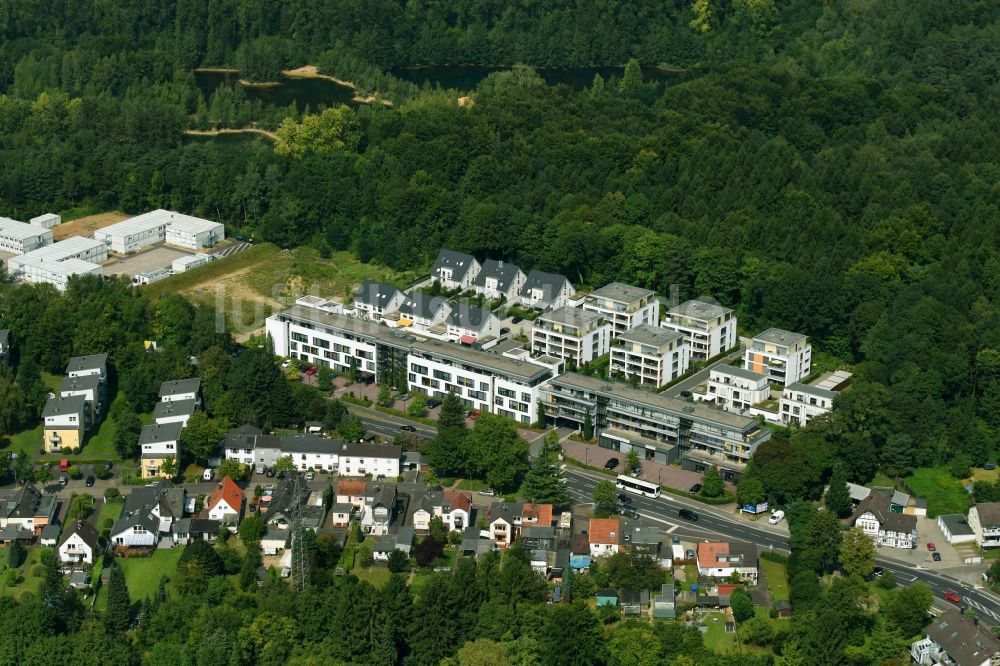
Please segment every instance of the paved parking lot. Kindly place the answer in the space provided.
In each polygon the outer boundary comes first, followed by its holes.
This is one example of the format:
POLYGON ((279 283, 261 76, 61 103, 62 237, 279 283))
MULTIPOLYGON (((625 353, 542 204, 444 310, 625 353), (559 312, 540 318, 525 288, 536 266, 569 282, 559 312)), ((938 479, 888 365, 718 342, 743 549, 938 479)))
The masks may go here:
POLYGON ((160 268, 170 268, 172 261, 176 259, 194 253, 178 249, 162 246, 158 246, 151 249, 132 256, 115 258, 104 266, 104 275, 124 275, 133 276, 138 273, 151 271, 160 268))
MULTIPOLYGON (((701 474, 670 465, 665 465, 646 460, 642 461, 643 479, 680 490, 687 490, 696 483, 700 483, 702 478, 701 474)), ((620 452, 602 448, 595 445, 567 439, 563 443, 563 449, 566 455, 587 465, 593 467, 601 468, 613 457, 624 463, 625 456, 620 452)), ((620 467, 619 472, 623 471, 620 467)))

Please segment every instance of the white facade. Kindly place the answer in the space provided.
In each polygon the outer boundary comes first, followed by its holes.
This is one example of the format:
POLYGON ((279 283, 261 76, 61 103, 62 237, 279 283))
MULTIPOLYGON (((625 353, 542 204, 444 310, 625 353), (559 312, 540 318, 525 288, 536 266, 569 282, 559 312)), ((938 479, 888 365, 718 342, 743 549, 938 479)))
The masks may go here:
POLYGON ((106 243, 114 253, 123 254, 137 251, 164 241, 183 247, 194 249, 211 246, 224 239, 223 225, 199 218, 161 209, 157 209, 95 231, 94 237, 106 243))
POLYGON ((145 524, 137 522, 136 524, 130 525, 119 532, 110 535, 110 539, 111 543, 118 546, 135 547, 148 547, 156 545, 159 536, 158 532, 150 529, 145 524))
POLYGON ((82 447, 87 420, 86 413, 86 402, 84 396, 64 396, 49 398, 43 411, 44 431, 45 431, 44 442, 46 450, 52 452, 60 451, 64 446, 70 446, 77 449, 82 447), (76 440, 72 441, 74 432, 76 440))
POLYGON ((770 387, 765 375, 732 366, 719 365, 711 369, 706 393, 703 398, 707 401, 713 402, 728 411, 743 412, 749 410, 752 406, 770 398, 770 387))
POLYGON ((370 475, 376 479, 382 478, 393 479, 400 475, 401 447, 389 445, 357 444, 345 443, 341 447, 338 470, 339 476, 365 476, 370 475))
POLYGON ((239 508, 235 508, 229 505, 225 499, 219 499, 213 506, 209 507, 208 514, 209 519, 217 520, 223 523, 232 524, 238 522, 240 514, 239 508))
POLYGON ((371 321, 380 322, 385 315, 397 312, 405 299, 405 295, 394 286, 370 280, 364 280, 354 294, 354 308, 357 316, 371 321))
POLYGON ((575 291, 571 284, 564 276, 536 271, 532 271, 526 279, 520 295, 521 305, 528 308, 548 309, 552 310, 567 306, 575 291))
POLYGON ((172 402, 192 400, 198 401, 198 394, 200 386, 200 380, 196 378, 192 379, 176 380, 163 382, 160 387, 159 396, 161 402, 172 402))
POLYGON ((72 277, 88 275, 103 276, 103 270, 101 266, 93 263, 74 259, 70 259, 62 262, 46 264, 30 264, 22 267, 20 278, 26 281, 37 284, 50 284, 60 291, 65 291, 72 277))
POLYGON ((197 254, 181 257, 174 260, 171 265, 171 268, 174 273, 181 273, 209 263, 212 259, 210 255, 204 254, 197 254))
POLYGON ((621 332, 615 340, 611 348, 610 367, 611 374, 620 374, 627 380, 635 379, 638 384, 659 387, 686 373, 690 364, 690 348, 685 335, 648 324, 642 324, 634 328, 621 332))
POLYGON ((37 226, 46 229, 50 229, 61 224, 61 216, 53 213, 46 213, 30 219, 29 223, 34 226, 37 226))
POLYGON ((771 328, 754 337, 745 351, 745 367, 755 372, 762 373, 768 376, 769 381, 788 385, 798 382, 809 375, 811 371, 811 347, 806 336, 779 329, 771 328))
POLYGON ((978 503, 969 510, 968 517, 968 522, 975 535, 975 541, 978 546, 984 548, 991 548, 1000 546, 1000 502, 992 502, 988 503, 978 503))
POLYGON ((486 260, 483 264, 473 284, 473 289, 487 298, 493 300, 502 298, 512 302, 520 293, 526 280, 526 275, 517 266, 504 261, 486 260))
POLYGON ((662 324, 666 328, 682 333, 688 337, 692 358, 700 360, 710 359, 737 345, 736 320, 732 310, 719 305, 697 300, 691 300, 669 310, 662 324))
POLYGON ((341 315, 333 315, 309 308, 298 306, 265 319, 265 331, 272 341, 275 354, 304 360, 317 365, 327 366, 341 373, 348 373, 354 368, 360 372, 373 374, 378 382, 380 378, 376 367, 376 350, 379 343, 401 345, 404 341, 392 335, 388 327, 341 315), (336 327, 324 325, 329 319, 335 319, 336 327))
POLYGON ((26 253, 53 243, 53 235, 49 229, 24 223, 5 217, 0 217, 0 251, 18 255, 26 253))
POLYGON ((569 367, 578 367, 610 352, 611 327, 600 314, 566 306, 539 317, 534 321, 532 328, 532 354, 545 355, 563 359, 569 367))
POLYGON ((184 215, 174 214, 177 218, 167 227, 165 240, 166 244, 193 250, 213 247, 225 238, 224 224, 184 215))
POLYGON ((787 425, 793 424, 803 427, 810 421, 818 416, 829 413, 832 409, 836 392, 809 386, 796 382, 785 387, 780 400, 780 414, 782 422, 787 425))
POLYGON ((75 275, 103 275, 103 269, 98 264, 107 259, 107 248, 105 244, 93 239, 81 237, 73 237, 42 247, 20 256, 11 258, 8 263, 8 272, 28 282, 51 284, 61 291, 66 289, 69 278, 75 275))
POLYGON ((455 340, 459 340, 464 337, 481 338, 498 336, 501 327, 499 319, 491 312, 483 308, 469 307, 460 303, 449 315, 446 320, 446 331, 448 336, 455 340))
POLYGON ((657 326, 659 322, 660 303, 653 291, 616 282, 595 291, 584 298, 583 309, 601 314, 612 327, 612 338, 616 337, 641 325, 657 326))
POLYGON ((441 249, 435 262, 430 271, 432 279, 439 282, 445 290, 459 289, 470 289, 481 268, 481 264, 471 255, 445 249, 441 249))
POLYGON ((64 542, 58 546, 58 553, 60 562, 67 564, 76 563, 89 564, 93 564, 93 549, 78 533, 72 533, 64 542))

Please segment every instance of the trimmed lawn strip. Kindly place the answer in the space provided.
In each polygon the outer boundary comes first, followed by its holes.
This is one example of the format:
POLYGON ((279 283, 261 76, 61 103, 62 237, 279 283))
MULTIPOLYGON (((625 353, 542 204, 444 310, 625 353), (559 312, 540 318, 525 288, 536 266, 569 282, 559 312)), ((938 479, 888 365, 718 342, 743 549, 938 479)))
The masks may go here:
POLYGON ((159 587, 159 581, 162 576, 172 578, 176 572, 179 559, 184 548, 173 548, 157 549, 151 557, 116 558, 116 565, 121 566, 123 571, 132 601, 140 601, 148 596, 153 598, 159 587))
POLYGON ((764 570, 769 590, 773 601, 789 601, 789 590, 786 567, 779 563, 760 558, 760 567, 764 570))

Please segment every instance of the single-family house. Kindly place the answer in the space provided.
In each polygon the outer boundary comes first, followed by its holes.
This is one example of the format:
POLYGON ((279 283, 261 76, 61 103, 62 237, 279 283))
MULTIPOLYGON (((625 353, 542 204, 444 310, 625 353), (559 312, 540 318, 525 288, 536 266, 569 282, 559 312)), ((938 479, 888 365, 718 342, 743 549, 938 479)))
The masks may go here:
POLYGON ((186 427, 188 421, 197 409, 198 401, 193 399, 188 400, 166 401, 157 402, 152 413, 155 424, 163 424, 177 422, 186 427))
POLYGON ((498 336, 500 331, 500 321, 489 309, 458 303, 451 311, 445 320, 447 335, 453 340, 463 344, 471 344, 483 338, 498 336))
POLYGON ((429 529, 430 522, 434 517, 441 518, 446 530, 461 532, 469 525, 472 508, 472 498, 470 493, 450 490, 431 489, 425 493, 413 513, 413 527, 419 533, 426 533, 429 529))
POLYGON ((994 666, 1000 662, 1000 640, 989 627, 976 618, 963 614, 961 610, 952 608, 935 618, 925 629, 926 637, 911 644, 911 657, 916 664, 927 666, 994 666))
POLYGON ((265 527, 265 529, 261 536, 260 546, 264 555, 274 555, 283 550, 289 545, 290 534, 288 529, 270 528, 265 527))
POLYGON ((308 507, 311 491, 301 478, 299 473, 291 473, 277 485, 267 506, 265 523, 268 527, 272 527, 285 531, 290 527, 297 513, 304 518, 304 510, 308 507))
POLYGON ((78 519, 68 525, 58 545, 57 550, 59 561, 64 564, 83 564, 92 565, 99 548, 99 534, 93 524, 86 520, 78 519))
POLYGON ((228 475, 216 486, 205 505, 205 509, 208 518, 229 525, 237 525, 240 521, 244 497, 244 493, 228 475))
POLYGON ((331 526, 335 528, 347 528, 350 524, 351 517, 355 509, 354 505, 348 502, 337 502, 330 508, 331 526))
POLYGON ((70 377, 81 377, 91 375, 97 375, 102 383, 106 382, 108 376, 107 367, 107 361, 108 353, 97 354, 70 358, 67 364, 66 375, 70 377))
POLYGON ((414 531, 412 527, 404 526, 399 529, 397 533, 393 534, 388 534, 377 540, 373 549, 373 558, 377 561, 387 561, 394 550, 399 550, 409 557, 413 542, 414 536, 414 531))
POLYGON ((593 517, 590 522, 588 535, 591 557, 595 558, 618 554, 621 542, 621 524, 619 519, 613 518, 602 519, 593 517))
POLYGON ((143 426, 139 439, 142 478, 152 478, 164 476, 175 476, 180 470, 179 462, 181 455, 181 449, 180 438, 183 424, 179 422, 169 422, 161 424, 156 423, 143 426), (164 463, 169 459, 173 460, 173 469, 169 474, 164 468, 164 463))
POLYGON ((159 540, 160 520, 148 506, 143 505, 129 511, 124 510, 120 517, 114 524, 110 533, 110 543, 117 548, 147 548, 155 546, 159 540))
POLYGON ((520 294, 520 302, 523 307, 543 310, 554 310, 568 305, 570 298, 574 295, 575 291, 568 279, 561 275, 534 270, 528 274, 520 294))
POLYGON ((968 522, 975 535, 975 543, 982 548, 988 548, 1000 546, 1000 502, 976 503, 968 512, 968 522))
POLYGON ((669 619, 671 620, 676 618, 675 598, 675 588, 673 583, 663 583, 659 593, 653 596, 653 615, 654 619, 669 619))
POLYGON ((446 249, 441 249, 431 269, 430 273, 432 280, 437 281, 445 290, 459 289, 466 290, 472 288, 474 281, 481 269, 479 262, 471 255, 446 249))
POLYGON ((521 520, 522 503, 501 501, 493 504, 489 511, 489 533, 499 548, 505 548, 513 542, 517 535, 516 529, 521 520))
POLYGON ((553 520, 554 508, 552 504, 540 503, 529 503, 527 502, 522 505, 521 512, 521 519, 517 523, 519 530, 529 526, 541 526, 545 527, 552 526, 553 520))
POLYGON ((161 402, 167 402, 185 400, 200 400, 200 378, 190 378, 185 379, 166 381, 161 384, 159 391, 159 397, 161 402))
POLYGON ((36 535, 40 534, 42 529, 46 526, 54 523, 57 506, 57 499, 55 495, 43 494, 31 483, 27 483, 9 492, 3 500, 0 516, 0 528, 14 527, 26 530, 36 535))
POLYGON ((655 558, 658 557, 660 546, 660 535, 658 527, 643 525, 632 525, 625 530, 623 547, 628 550, 636 554, 644 555, 655 558))
POLYGON ((354 306, 358 317, 377 322, 381 321, 385 315, 399 311, 400 306, 405 299, 405 295, 394 286, 371 280, 365 279, 354 293, 354 306))
POLYGON ((182 518, 174 523, 172 527, 172 538, 175 545, 185 545, 197 540, 202 540, 214 543, 218 538, 222 524, 219 520, 202 518, 182 518))
POLYGON ((702 541, 696 545, 696 558, 699 576, 720 579, 727 579, 736 574, 741 580, 754 585, 758 577, 758 561, 756 545, 749 543, 739 542, 702 541))
POLYGON ((397 489, 395 484, 391 483, 373 484, 366 492, 366 506, 361 525, 365 533, 381 536, 388 534, 389 528, 396 516, 397 502, 397 489))
POLYGON ((367 487, 367 483, 363 480, 356 480, 346 479, 338 482, 336 489, 336 502, 339 504, 351 504, 355 510, 360 511, 364 508, 367 487))
POLYGON ((473 290, 491 300, 504 299, 511 302, 520 293, 526 280, 526 275, 514 264, 500 260, 487 259, 483 262, 481 268, 473 282, 473 290))
POLYGON ((414 326, 418 328, 428 329, 445 322, 452 310, 446 299, 438 296, 431 296, 423 292, 413 292, 405 297, 399 308, 399 325, 403 327, 408 326, 414 326))
POLYGON ((469 525, 464 532, 460 548, 463 556, 472 557, 478 557, 486 553, 496 550, 496 544, 494 540, 483 536, 483 532, 477 525, 469 525))
POLYGON ((885 546, 893 548, 910 549, 915 548, 917 536, 917 524, 916 517, 891 510, 892 498, 887 493, 873 492, 856 507, 852 517, 852 524, 861 528, 863 532, 874 540, 876 546, 885 546))
POLYGON ((170 533, 173 522, 184 517, 185 497, 186 492, 184 488, 170 485, 165 481, 160 481, 155 484, 133 489, 125 499, 122 515, 133 513, 141 508, 147 508, 158 521, 158 531, 162 533, 170 533))
POLYGON ((42 414, 44 425, 43 444, 46 451, 53 452, 60 452, 64 447, 78 452, 83 443, 89 410, 86 399, 83 395, 70 395, 65 397, 61 396, 50 397, 46 402, 42 414))

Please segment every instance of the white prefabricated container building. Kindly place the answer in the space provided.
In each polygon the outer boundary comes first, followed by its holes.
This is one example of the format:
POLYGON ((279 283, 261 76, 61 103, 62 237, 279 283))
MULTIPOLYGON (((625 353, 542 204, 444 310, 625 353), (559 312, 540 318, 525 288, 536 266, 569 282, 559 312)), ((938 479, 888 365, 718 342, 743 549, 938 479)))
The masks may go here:
POLYGON ((80 259, 71 258, 63 261, 53 262, 30 262, 20 267, 20 278, 33 283, 46 283, 51 284, 61 291, 65 290, 69 279, 76 275, 103 275, 103 268, 98 264, 80 259))
POLYGON ((176 214, 180 216, 167 227, 166 236, 166 244, 194 250, 213 247, 225 238, 224 225, 220 223, 184 215, 176 214))
POLYGON ((30 219, 30 225, 41 227, 46 229, 50 229, 61 224, 61 216, 53 213, 46 213, 30 219))
POLYGON ((0 217, 0 251, 6 252, 17 255, 23 254, 52 243, 54 239, 50 230, 28 224, 4 217, 0 217))
POLYGON ((174 273, 180 273, 211 262, 211 256, 206 254, 197 254, 181 257, 174 260, 171 267, 174 273))
POLYGON ((169 277, 173 274, 172 270, 165 268, 161 268, 146 272, 138 273, 134 276, 132 281, 134 285, 145 285, 153 283, 169 277))
POLYGON ((95 239, 78 236, 74 236, 45 246, 9 260, 8 265, 9 272, 13 273, 32 263, 49 263, 60 262, 70 259, 77 259, 94 263, 100 263, 106 261, 108 257, 107 245, 101 241, 95 239))

